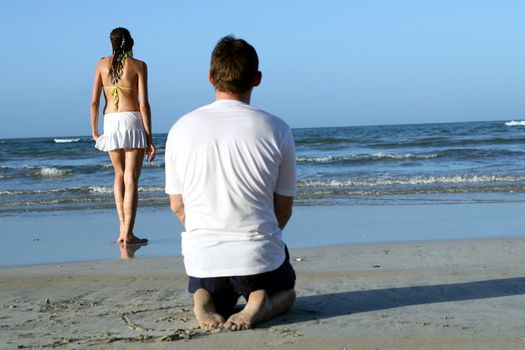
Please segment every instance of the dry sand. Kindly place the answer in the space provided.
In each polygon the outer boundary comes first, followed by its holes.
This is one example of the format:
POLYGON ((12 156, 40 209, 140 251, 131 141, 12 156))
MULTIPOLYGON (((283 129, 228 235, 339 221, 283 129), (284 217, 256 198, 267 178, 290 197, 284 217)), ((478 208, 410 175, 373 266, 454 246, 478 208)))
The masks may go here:
POLYGON ((503 239, 435 242, 393 243, 325 247, 312 249, 291 250, 293 264, 298 274, 297 289, 298 298, 291 312, 259 325, 252 330, 237 332, 203 332, 198 329, 192 314, 190 296, 186 291, 186 278, 180 257, 124 260, 119 261, 0 268, 0 349, 45 348, 81 349, 85 348, 144 349, 352 349, 525 349, 525 238, 503 239))

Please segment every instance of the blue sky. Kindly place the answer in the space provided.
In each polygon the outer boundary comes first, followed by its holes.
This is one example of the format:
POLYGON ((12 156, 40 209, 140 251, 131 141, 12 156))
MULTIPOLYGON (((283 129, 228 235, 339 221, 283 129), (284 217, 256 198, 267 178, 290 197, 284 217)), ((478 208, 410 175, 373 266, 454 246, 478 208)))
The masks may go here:
POLYGON ((218 39, 231 33, 252 43, 258 51, 264 81, 254 92, 252 103, 283 118, 293 127, 305 127, 525 119, 525 0, 443 0, 410 1, 406 0, 242 1, 74 1, 6 0, 0 2, 0 44, 2 48, 0 100, 2 106, 0 138, 20 137, 89 135, 89 106, 93 74, 98 59, 111 53, 108 33, 117 26, 127 26, 135 40, 134 56, 148 63, 154 132, 166 132, 176 119, 187 112, 214 99, 213 90, 207 80, 210 53, 218 39))

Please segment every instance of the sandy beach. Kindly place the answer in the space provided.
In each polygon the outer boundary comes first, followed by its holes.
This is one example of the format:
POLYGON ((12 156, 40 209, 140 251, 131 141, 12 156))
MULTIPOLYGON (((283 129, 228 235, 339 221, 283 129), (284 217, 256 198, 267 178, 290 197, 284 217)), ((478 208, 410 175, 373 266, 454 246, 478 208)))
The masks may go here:
POLYGON ((192 315, 190 295, 186 291, 186 280, 181 257, 169 257, 31 266, 5 267, 0 268, 0 349, 59 347, 69 349, 89 348, 138 349, 148 348, 207 349, 272 349, 525 349, 525 320, 522 313, 525 300, 525 238, 499 238, 475 240, 361 244, 290 250, 293 264, 298 274, 296 303, 291 312, 256 326, 253 330, 237 332, 204 332, 199 330, 192 315))

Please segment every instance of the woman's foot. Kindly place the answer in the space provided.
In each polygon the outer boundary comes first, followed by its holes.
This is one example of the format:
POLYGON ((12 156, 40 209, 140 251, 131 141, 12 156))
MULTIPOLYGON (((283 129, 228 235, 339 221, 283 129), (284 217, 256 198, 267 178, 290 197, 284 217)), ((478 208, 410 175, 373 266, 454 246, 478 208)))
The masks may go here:
POLYGON ((120 235, 118 239, 117 238, 117 243, 130 244, 146 244, 148 241, 148 239, 144 238, 140 238, 134 235, 134 234, 130 234, 132 235, 126 236, 120 235))

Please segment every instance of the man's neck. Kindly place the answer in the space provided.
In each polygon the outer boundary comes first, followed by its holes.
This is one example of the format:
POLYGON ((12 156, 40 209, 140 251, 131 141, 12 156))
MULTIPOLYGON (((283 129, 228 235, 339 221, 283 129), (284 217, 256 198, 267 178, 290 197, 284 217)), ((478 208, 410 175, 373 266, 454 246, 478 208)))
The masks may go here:
POLYGON ((217 91, 216 89, 216 100, 235 100, 243 102, 247 104, 250 104, 251 96, 251 91, 241 94, 236 94, 225 92, 217 91))

